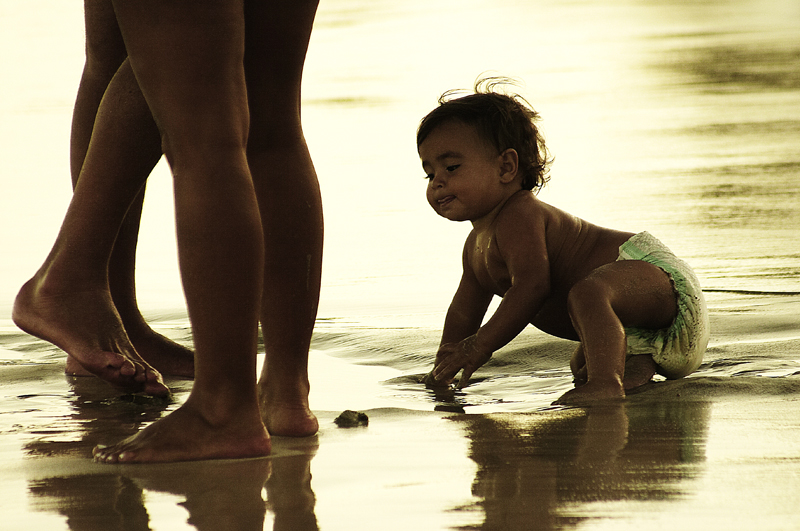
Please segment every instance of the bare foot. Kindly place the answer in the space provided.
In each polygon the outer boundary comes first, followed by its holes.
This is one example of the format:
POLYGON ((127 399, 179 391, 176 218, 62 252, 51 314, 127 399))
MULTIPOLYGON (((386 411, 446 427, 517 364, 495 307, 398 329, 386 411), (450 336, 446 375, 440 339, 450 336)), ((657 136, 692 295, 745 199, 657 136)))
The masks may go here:
MULTIPOLYGON (((125 329, 134 347, 143 359, 164 376, 169 376, 190 379, 194 377, 194 355, 193 351, 154 331, 147 324, 131 327, 126 324, 125 329)), ((65 373, 74 376, 91 376, 92 374, 86 370, 73 357, 68 357, 66 362, 65 373)))
POLYGON ((652 377, 656 374, 657 365, 651 356, 647 355, 635 355, 627 359, 625 366, 625 372, 623 382, 624 389, 627 391, 641 386, 651 381, 652 377))
POLYGON ((134 346, 141 357, 163 375, 190 379, 194 377, 194 352, 188 348, 154 331, 146 323, 139 326, 130 326, 126 324, 126 329, 134 346))
POLYGON ((16 297, 11 317, 19 328, 28 333, 52 343, 63 350, 84 369, 120 389, 131 392, 143 391, 156 396, 164 396, 170 393, 164 384, 160 374, 142 359, 131 344, 109 294, 100 290, 48 295, 41 289, 39 280, 35 277, 24 285, 16 297))
POLYGON ((262 419, 270 434, 275 436, 304 437, 315 435, 319 428, 318 420, 311 410, 308 403, 308 393, 309 385, 306 379, 296 387, 283 387, 287 390, 283 392, 275 385, 266 385, 263 378, 258 383, 259 403, 262 419))
POLYGON ((261 457, 268 455, 271 449, 270 438, 255 409, 249 412, 240 410, 234 415, 226 417, 221 422, 212 423, 198 410, 192 405, 191 396, 184 405, 167 416, 146 427, 138 433, 110 447, 98 445, 93 452, 95 461, 107 463, 145 463, 187 461, 218 459, 235 459, 261 457))
POLYGON ((614 401, 618 401, 625 398, 625 393, 621 384, 600 384, 590 381, 567 392, 552 404, 557 405, 583 405, 600 402, 614 401))

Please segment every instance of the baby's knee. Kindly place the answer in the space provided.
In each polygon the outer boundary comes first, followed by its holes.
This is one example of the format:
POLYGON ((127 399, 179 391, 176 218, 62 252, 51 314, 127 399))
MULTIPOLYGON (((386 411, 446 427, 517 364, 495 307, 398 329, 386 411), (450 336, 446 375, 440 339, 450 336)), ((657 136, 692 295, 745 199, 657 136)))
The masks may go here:
POLYGON ((610 302, 612 291, 610 287, 601 279, 590 275, 576 283, 570 290, 567 298, 568 310, 570 315, 574 315, 582 310, 587 309, 595 310, 600 306, 607 306, 610 302))

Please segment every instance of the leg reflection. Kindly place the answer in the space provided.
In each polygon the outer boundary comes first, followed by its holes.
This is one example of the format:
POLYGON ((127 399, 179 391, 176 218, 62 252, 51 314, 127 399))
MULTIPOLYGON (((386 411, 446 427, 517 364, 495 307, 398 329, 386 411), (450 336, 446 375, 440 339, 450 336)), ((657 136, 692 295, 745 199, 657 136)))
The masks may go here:
POLYGON ((200 531, 213 530, 262 531, 264 527, 266 504, 262 494, 264 486, 271 472, 271 461, 266 458, 238 461, 209 461, 202 463, 179 463, 167 465, 133 467, 124 470, 125 475, 131 476, 144 490, 169 493, 186 498, 180 504, 189 512, 188 522, 200 531))
POLYGON ((686 482, 696 477, 704 459, 704 449, 709 417, 708 404, 701 402, 631 402, 579 409, 548 411, 525 414, 500 414, 457 416, 452 419, 463 423, 470 442, 470 457, 479 467, 471 490, 485 513, 484 530, 555 529, 573 526, 602 512, 595 504, 627 500, 660 501, 679 500, 685 494, 686 482))
POLYGON ((65 477, 57 477, 31 481, 29 491, 32 497, 32 506, 39 511, 57 513, 66 517, 68 528, 72 531, 150 531, 149 516, 144 506, 142 489, 128 478, 103 474, 101 475, 81 475, 65 477))
POLYGON ((311 479, 310 462, 313 455, 297 455, 277 458, 273 460, 273 472, 266 484, 267 497, 269 508, 274 514, 274 522, 273 531, 318 531, 318 527, 315 512, 315 496, 311 487, 311 479))

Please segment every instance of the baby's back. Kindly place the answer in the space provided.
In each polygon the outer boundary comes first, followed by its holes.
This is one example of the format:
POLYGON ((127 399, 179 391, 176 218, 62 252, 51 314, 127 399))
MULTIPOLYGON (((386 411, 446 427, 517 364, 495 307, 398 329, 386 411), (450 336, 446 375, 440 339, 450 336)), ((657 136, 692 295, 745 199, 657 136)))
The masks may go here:
POLYGON ((536 199, 545 223, 545 236, 550 265, 551 285, 554 291, 568 291, 578 281, 600 266, 616 261, 619 253, 619 247, 631 237, 633 233, 614 230, 595 225, 536 199))

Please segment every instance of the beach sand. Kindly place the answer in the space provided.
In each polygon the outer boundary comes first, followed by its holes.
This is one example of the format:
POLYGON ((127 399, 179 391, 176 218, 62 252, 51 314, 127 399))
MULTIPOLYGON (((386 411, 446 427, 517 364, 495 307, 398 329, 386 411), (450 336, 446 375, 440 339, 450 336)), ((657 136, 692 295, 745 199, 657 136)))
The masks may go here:
MULTIPOLYGON (((582 408, 551 407, 550 402, 571 386, 565 357, 573 345, 530 330, 497 354, 464 392, 434 395, 417 382, 429 364, 437 330, 320 322, 311 355, 312 405, 322 425, 317 436, 304 439, 275 438, 273 455, 267 459, 150 465, 101 465, 88 458, 94 444, 118 440, 176 406, 188 393, 190 382, 172 381, 176 403, 167 405, 140 396, 119 396, 96 378, 69 378, 63 375, 63 353, 6 325, 0 333, 2 393, 0 453, 0 516, 5 530, 164 529, 387 529, 708 529, 797 529, 800 524, 800 297, 712 294, 712 342, 700 371, 678 381, 655 381, 617 405, 582 408), (345 408, 363 412, 370 418, 367 427, 339 428, 333 421, 345 408)), ((186 324, 174 319, 155 323, 178 340, 187 340, 186 324)))
MULTIPOLYGON (((192 382, 170 381, 174 403, 121 395, 94 378, 67 378, 63 373, 65 353, 20 331, 9 320, 13 298, 50 250, 70 198, 68 144, 73 103, 84 60, 82 3, 30 0, 0 9, 0 57, 0 155, 3 187, 0 199, 0 525, 1 531, 243 529, 264 530, 438 530, 443 529, 800 530, 800 295, 798 291, 800 64, 797 1, 662 2, 618 0, 564 2, 322 1, 304 72, 304 128, 323 189, 326 220, 324 286, 310 359, 311 406, 321 421, 319 435, 308 439, 274 439, 272 456, 258 460, 131 466, 95 464, 89 457, 94 444, 116 442, 177 407, 187 396, 192 382), (655 234, 695 268, 710 302, 713 335, 702 367, 684 380, 653 382, 616 407, 566 408, 549 405, 572 386, 567 360, 575 345, 529 329, 498 353, 462 392, 432 393, 418 382, 432 364, 445 311, 459 278, 460 252, 468 227, 438 219, 428 206, 413 137, 418 122, 444 90, 470 86, 481 73, 519 77, 523 94, 543 116, 545 136, 556 160, 543 200, 599 225, 655 234), (367 414, 367 427, 339 428, 333 421, 345 409, 367 414)), ((170 175, 163 161, 150 178, 137 259, 137 294, 146 316, 157 330, 186 345, 192 344, 176 260, 170 175)))

